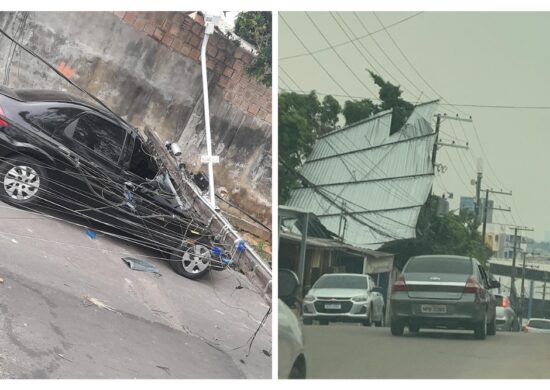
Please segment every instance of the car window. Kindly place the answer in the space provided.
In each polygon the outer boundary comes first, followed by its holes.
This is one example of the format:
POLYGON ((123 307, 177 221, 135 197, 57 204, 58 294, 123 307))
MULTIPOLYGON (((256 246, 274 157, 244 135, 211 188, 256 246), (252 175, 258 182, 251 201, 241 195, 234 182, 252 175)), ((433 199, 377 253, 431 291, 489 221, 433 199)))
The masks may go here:
POLYGON ((20 112, 19 115, 28 123, 45 131, 50 135, 58 128, 62 127, 66 123, 82 113, 81 109, 70 107, 54 107, 41 104, 42 105, 31 106, 29 110, 20 112))
POLYGON ((443 258, 433 257, 427 258, 417 257, 410 260, 406 266, 404 271, 408 273, 439 273, 462 274, 472 274, 472 263, 470 259, 450 258, 443 258))
POLYGON ((314 284, 313 288, 338 288, 361 289, 366 289, 368 286, 367 282, 367 278, 362 276, 348 275, 329 275, 320 279, 314 284))
POLYGON ((90 114, 86 114, 79 118, 74 126, 74 131, 71 138, 90 149, 114 162, 118 162, 121 154, 126 134, 126 130, 115 124, 102 118, 90 114))
POLYGON ((139 137, 136 137, 134 143, 131 160, 130 162, 129 171, 141 177, 148 179, 153 179, 157 174, 159 169, 157 164, 152 154, 141 141, 139 137))
POLYGON ((487 275, 484 269, 480 264, 478 267, 482 279, 483 285, 487 287, 489 284, 488 276, 487 275))
POLYGON ((540 329, 546 329, 550 330, 550 321, 536 320, 530 320, 528 323, 528 327, 540 329))

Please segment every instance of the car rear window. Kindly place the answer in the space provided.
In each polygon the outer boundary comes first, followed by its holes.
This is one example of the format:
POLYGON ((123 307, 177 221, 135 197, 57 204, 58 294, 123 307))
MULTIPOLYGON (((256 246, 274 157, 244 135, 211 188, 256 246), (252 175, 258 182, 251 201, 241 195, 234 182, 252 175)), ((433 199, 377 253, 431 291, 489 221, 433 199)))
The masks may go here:
POLYGON ((338 288, 361 289, 366 289, 368 285, 367 282, 367 278, 362 276, 346 275, 330 275, 320 279, 314 284, 313 288, 338 288))
POLYGON ((550 330, 550 321, 536 320, 530 320, 528 324, 528 327, 533 328, 542 329, 546 329, 550 330))
POLYGON ((462 274, 472 274, 472 262, 470 259, 450 258, 443 258, 433 257, 427 258, 417 257, 419 258, 414 258, 406 265, 405 272, 412 273, 439 273, 462 274))

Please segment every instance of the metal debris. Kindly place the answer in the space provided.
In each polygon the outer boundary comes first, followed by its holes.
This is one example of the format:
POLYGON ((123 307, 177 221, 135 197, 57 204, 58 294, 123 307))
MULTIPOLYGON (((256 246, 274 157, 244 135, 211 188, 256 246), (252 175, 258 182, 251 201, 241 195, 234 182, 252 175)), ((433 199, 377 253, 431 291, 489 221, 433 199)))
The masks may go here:
POLYGON ((152 264, 144 260, 132 258, 133 257, 125 257, 121 259, 128 265, 130 269, 138 271, 149 272, 159 274, 158 270, 155 265, 152 264))

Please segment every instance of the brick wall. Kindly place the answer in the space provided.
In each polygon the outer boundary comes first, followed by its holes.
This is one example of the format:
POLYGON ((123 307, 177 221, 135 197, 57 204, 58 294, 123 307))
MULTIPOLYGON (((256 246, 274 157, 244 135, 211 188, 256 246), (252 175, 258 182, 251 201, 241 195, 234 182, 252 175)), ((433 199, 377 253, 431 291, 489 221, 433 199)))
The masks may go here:
MULTIPOLYGON (((252 62, 254 58, 252 54, 240 47, 234 42, 217 31, 209 39, 207 50, 207 68, 212 72, 217 84, 224 92, 224 100, 230 104, 239 108, 247 114, 270 124, 272 123, 272 89, 261 84, 255 78, 248 75, 245 67, 252 62)), ((202 17, 190 12, 115 12, 122 22, 129 24, 176 52, 195 61, 200 64, 200 51, 205 29, 202 17)))

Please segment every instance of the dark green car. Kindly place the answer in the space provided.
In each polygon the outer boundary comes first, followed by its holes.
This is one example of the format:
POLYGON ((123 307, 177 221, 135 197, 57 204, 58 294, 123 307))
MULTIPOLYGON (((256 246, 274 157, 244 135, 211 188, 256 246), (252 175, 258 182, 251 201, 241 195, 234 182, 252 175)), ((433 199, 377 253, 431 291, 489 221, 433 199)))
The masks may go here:
POLYGON ((427 255, 413 257, 407 262, 400 276, 393 285, 390 301, 391 331, 392 335, 401 336, 404 332, 404 328, 408 327, 410 332, 418 332, 420 328, 429 328, 464 329, 473 330, 476 338, 483 339, 488 335, 496 335, 496 300, 491 290, 500 286, 499 282, 491 278, 477 259, 468 257, 445 255, 427 255))

